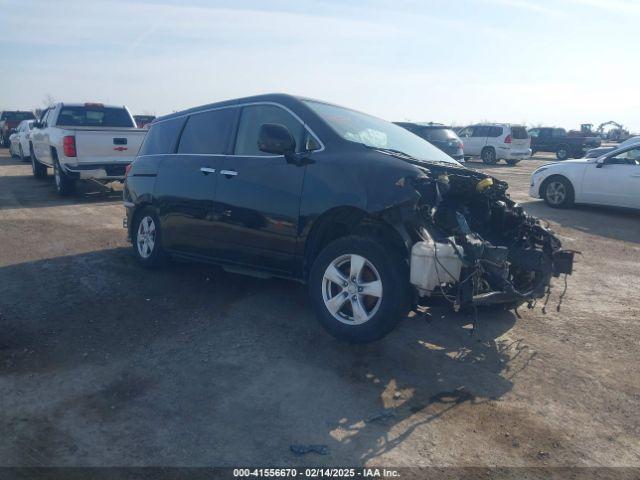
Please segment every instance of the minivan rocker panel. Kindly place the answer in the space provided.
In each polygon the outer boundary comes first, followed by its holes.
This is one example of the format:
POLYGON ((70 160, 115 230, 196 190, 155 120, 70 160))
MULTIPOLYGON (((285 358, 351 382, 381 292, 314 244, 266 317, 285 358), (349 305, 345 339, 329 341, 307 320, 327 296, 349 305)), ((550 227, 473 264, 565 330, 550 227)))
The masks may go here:
POLYGON ((444 297, 458 310, 493 304, 512 309, 546 295, 552 277, 572 273, 573 253, 561 249, 560 240, 507 196, 507 183, 466 168, 424 140, 402 128, 372 116, 319 101, 281 94, 270 94, 207 105, 161 117, 153 122, 125 179, 124 196, 127 225, 135 254, 142 265, 153 267, 174 256, 213 262, 230 270, 262 276, 279 276, 307 283, 312 304, 323 327, 338 338, 353 342, 369 342, 385 336, 411 308, 434 297, 444 297))

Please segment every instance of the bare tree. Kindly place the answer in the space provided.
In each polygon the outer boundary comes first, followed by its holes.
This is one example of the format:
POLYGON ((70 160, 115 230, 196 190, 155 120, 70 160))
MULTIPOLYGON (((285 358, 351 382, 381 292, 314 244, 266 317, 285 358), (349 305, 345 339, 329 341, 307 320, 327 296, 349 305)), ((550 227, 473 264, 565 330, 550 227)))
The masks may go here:
POLYGON ((47 93, 43 101, 43 103, 46 109, 47 108, 53 106, 56 102, 56 100, 54 96, 49 93, 47 93))

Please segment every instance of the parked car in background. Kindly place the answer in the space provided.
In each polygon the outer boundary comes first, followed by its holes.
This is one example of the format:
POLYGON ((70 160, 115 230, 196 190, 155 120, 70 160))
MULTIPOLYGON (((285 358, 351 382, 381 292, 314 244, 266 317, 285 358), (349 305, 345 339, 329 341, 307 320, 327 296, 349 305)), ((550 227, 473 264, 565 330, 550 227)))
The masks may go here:
POLYGON ((152 115, 134 115, 134 118, 137 128, 147 128, 151 122, 152 123, 156 118, 156 116, 152 115))
POLYGON ((463 309, 492 304, 510 308, 543 296, 553 275, 570 272, 574 254, 561 250, 560 240, 506 195, 507 184, 480 172, 468 169, 425 140, 396 125, 356 111, 315 100, 284 95, 263 95, 202 106, 162 117, 152 123, 138 155, 127 172, 123 194, 129 236, 139 263, 147 267, 159 266, 166 255, 221 264, 227 270, 264 277, 284 277, 307 283, 313 306, 323 327, 339 339, 355 342, 375 341, 390 332, 416 299, 445 295, 463 309))
POLYGON ((605 205, 632 208, 640 208, 640 144, 632 144, 617 149, 597 158, 569 160, 564 162, 554 163, 542 166, 532 173, 530 185, 530 196, 537 198, 543 198, 548 205, 555 208, 566 208, 578 203, 605 205))
POLYGON ((640 136, 634 136, 622 142, 616 146, 604 147, 594 148, 587 151, 584 158, 596 158, 623 147, 637 143, 640 143, 640 136))
POLYGON ((30 134, 33 127, 33 122, 36 120, 22 120, 15 131, 15 133, 10 136, 10 144, 9 148, 11 156, 17 156, 23 161, 29 160, 29 148, 30 134))
POLYGON ((529 134, 531 137, 531 147, 534 155, 537 151, 555 153, 558 160, 565 160, 570 157, 577 158, 582 158, 588 149, 601 146, 601 140, 599 137, 585 136, 569 136, 565 129, 552 127, 537 127, 529 130, 529 134))
POLYGON ((531 157, 530 138, 525 127, 519 125, 505 124, 477 124, 460 129, 458 134, 464 144, 464 157, 480 157, 485 164, 494 165, 500 160, 504 160, 510 165, 516 165, 520 160, 531 157))
POLYGON ((393 122, 406 129, 422 138, 446 153, 457 161, 464 162, 464 158, 463 143, 451 127, 440 124, 436 124, 432 123, 424 124, 405 122, 393 122))
POLYGON ((47 175, 47 168, 51 167, 54 171, 56 188, 59 194, 65 195, 73 193, 77 179, 89 179, 106 183, 116 180, 123 180, 126 168, 136 156, 146 132, 136 128, 133 118, 125 106, 113 106, 96 103, 72 104, 59 103, 44 111, 40 119, 33 123, 29 152, 34 176, 43 177, 47 175))
POLYGON ((4 111, 0 113, 0 143, 5 147, 9 147, 9 136, 13 133, 12 130, 16 129, 19 124, 24 120, 28 120, 35 119, 33 112, 27 111, 4 111))

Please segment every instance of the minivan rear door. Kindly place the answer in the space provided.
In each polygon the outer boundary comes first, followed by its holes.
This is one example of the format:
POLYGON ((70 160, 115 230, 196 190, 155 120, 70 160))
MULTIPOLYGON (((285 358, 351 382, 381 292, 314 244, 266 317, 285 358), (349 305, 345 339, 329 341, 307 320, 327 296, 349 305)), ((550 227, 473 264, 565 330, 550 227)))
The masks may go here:
POLYGON ((231 144, 237 116, 237 108, 226 108, 191 114, 187 120, 179 140, 176 153, 164 156, 158 172, 154 193, 157 200, 163 235, 163 245, 166 249, 194 256, 211 257, 216 240, 216 225, 214 217, 214 201, 223 159, 228 152, 231 144))

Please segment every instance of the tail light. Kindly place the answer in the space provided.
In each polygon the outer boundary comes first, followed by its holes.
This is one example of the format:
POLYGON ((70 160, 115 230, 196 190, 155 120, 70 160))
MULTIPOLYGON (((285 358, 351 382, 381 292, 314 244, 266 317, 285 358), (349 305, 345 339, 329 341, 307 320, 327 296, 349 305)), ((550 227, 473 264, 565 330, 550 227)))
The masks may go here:
POLYGON ((127 177, 133 165, 133 163, 131 163, 127 165, 125 169, 125 178, 127 177))
POLYGON ((464 143, 460 141, 458 145, 458 148, 462 150, 464 147, 464 143))
POLYGON ((505 144, 511 144, 512 142, 512 137, 509 133, 509 135, 507 135, 504 141, 505 144))
POLYGON ((63 139, 63 152, 66 157, 76 157, 77 154, 76 149, 75 136, 64 136, 63 139))

